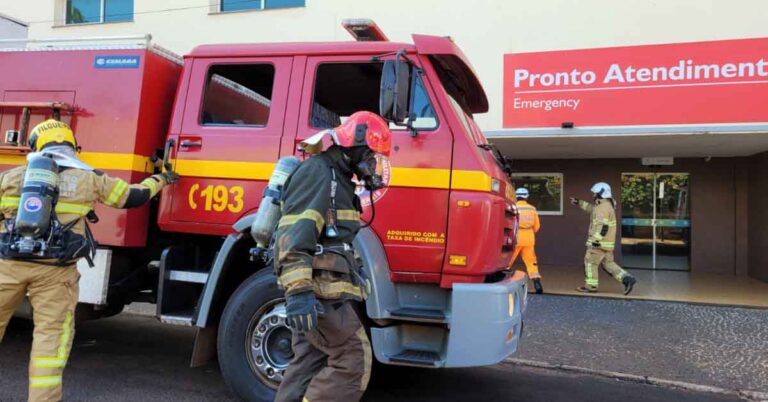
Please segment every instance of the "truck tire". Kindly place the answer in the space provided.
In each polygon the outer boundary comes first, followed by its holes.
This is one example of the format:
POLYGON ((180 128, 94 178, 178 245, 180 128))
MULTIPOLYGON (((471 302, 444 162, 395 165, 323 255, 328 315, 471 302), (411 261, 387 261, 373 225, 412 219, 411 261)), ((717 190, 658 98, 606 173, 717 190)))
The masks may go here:
POLYGON ((285 324, 285 311, 284 294, 277 286, 276 277, 270 268, 263 269, 246 279, 231 296, 223 312, 218 331, 218 359, 223 378, 232 391, 243 400, 254 402, 269 402, 273 401, 283 373, 293 356, 290 341, 290 330, 285 324))

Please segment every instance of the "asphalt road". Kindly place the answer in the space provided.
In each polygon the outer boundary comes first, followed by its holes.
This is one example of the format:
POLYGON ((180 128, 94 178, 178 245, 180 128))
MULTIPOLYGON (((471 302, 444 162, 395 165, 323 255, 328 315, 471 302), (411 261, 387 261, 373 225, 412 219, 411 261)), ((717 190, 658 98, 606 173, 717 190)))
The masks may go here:
MULTIPOLYGON (((190 369, 188 363, 194 333, 191 329, 162 325, 151 318, 123 314, 106 320, 83 323, 78 327, 70 363, 65 376, 65 401, 143 401, 235 401, 221 380, 216 363, 202 368, 190 369)), ((661 401, 736 401, 736 398, 690 392, 588 376, 567 374, 545 370, 500 365, 486 368, 439 370, 425 370, 390 367, 377 367, 365 401, 523 401, 527 402, 546 401, 642 401, 646 402, 661 401)), ((26 393, 27 361, 31 337, 31 324, 17 321, 9 329, 5 340, 0 346, 0 401, 23 401, 26 393)))

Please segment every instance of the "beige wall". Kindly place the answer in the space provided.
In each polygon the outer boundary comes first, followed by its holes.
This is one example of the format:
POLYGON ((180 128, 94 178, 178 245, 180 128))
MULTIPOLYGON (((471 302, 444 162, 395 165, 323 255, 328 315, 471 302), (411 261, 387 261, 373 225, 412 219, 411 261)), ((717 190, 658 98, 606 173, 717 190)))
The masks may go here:
POLYGON ((491 111, 477 118, 483 129, 501 128, 503 53, 640 44, 679 42, 768 36, 768 27, 764 17, 768 12, 768 2, 761 0, 743 0, 736 2, 721 0, 685 0, 663 1, 635 0, 475 0, 468 1, 398 0, 379 2, 363 0, 306 0, 307 8, 211 14, 210 0, 135 0, 135 22, 57 27, 53 20, 61 14, 65 0, 0 0, 0 11, 30 23, 30 37, 88 36, 151 33, 156 42, 179 53, 185 53, 197 44, 233 42, 348 40, 348 35, 340 26, 341 19, 351 17, 366 17, 375 19, 393 41, 410 41, 410 33, 450 35, 465 51, 479 74, 489 96, 491 111), (161 12, 153 11, 195 7, 190 9, 161 12))
MULTIPOLYGON (((15 19, 11 19, 7 18, 0 12, 0 39, 11 39, 26 38, 28 29, 22 22, 15 19)), ((0 43, 0 47, 5 47, 16 46, 10 43, 6 44, 0 43)))

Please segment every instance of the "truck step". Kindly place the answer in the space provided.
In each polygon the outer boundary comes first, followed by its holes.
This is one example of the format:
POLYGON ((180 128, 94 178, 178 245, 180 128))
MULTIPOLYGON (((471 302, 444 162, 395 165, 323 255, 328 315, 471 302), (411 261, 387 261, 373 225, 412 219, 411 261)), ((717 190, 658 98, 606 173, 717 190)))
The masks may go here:
POLYGON ((193 310, 184 310, 182 311, 176 311, 168 313, 161 314, 159 318, 162 323, 174 325, 185 326, 193 326, 193 310))
POLYGON ((443 311, 434 309, 428 309, 410 308, 406 307, 390 311, 390 315, 395 319, 399 319, 424 322, 435 322, 442 323, 446 322, 446 316, 443 311))
POLYGON ((409 350, 405 350, 395 355, 389 356, 389 360, 394 363, 398 363, 418 366, 431 367, 439 367, 440 357, 437 353, 429 351, 409 350))
POLYGON ((187 271, 179 270, 170 270, 168 279, 171 281, 192 283, 205 284, 207 281, 210 273, 204 272, 187 271))
MULTIPOLYGON (((200 249, 193 247, 172 246, 165 249, 162 253, 158 269, 159 278, 157 293, 157 309, 156 316, 162 322, 177 325, 189 326, 193 325, 197 317, 197 307, 201 295, 209 278, 209 274, 201 262, 200 249)), ((150 267, 158 264, 151 263, 150 267)))

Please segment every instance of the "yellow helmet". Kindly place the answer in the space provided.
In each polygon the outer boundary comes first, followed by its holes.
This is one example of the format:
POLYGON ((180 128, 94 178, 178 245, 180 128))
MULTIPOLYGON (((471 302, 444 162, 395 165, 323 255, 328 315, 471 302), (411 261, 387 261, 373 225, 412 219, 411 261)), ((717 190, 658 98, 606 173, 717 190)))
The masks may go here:
POLYGON ((49 119, 33 127, 28 142, 32 151, 38 152, 48 145, 57 144, 67 144, 76 150, 78 148, 76 139, 72 130, 68 124, 54 119, 49 119))

